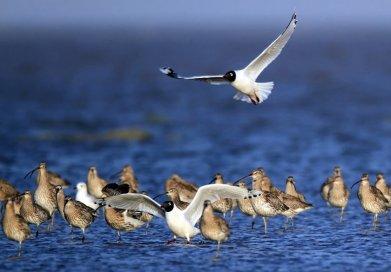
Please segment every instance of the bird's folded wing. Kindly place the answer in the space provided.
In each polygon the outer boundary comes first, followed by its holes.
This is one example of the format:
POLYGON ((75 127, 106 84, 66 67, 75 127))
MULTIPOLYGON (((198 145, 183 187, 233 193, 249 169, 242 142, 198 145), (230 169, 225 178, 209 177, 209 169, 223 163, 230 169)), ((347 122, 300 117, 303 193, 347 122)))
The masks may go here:
POLYGON ((225 79, 223 75, 211 75, 193 76, 187 77, 178 75, 172 68, 166 67, 164 67, 159 69, 160 71, 170 77, 177 79, 194 80, 207 82, 208 83, 214 85, 229 84, 230 82, 229 81, 225 79))
POLYGON ((165 218, 165 211, 161 208, 160 204, 155 201, 151 198, 147 196, 142 194, 132 193, 128 193, 126 194, 118 195, 105 198, 104 203, 108 206, 120 209, 139 211, 144 212, 160 217, 165 218))
POLYGON ((244 72, 251 78, 255 81, 260 74, 270 63, 276 59, 290 38, 294 31, 297 23, 296 14, 295 12, 292 17, 290 22, 282 34, 274 41, 257 57, 244 69, 244 72))
POLYGON ((188 218, 192 225, 195 225, 199 219, 201 217, 205 201, 210 200, 208 201, 214 202, 220 199, 228 198, 235 199, 241 199, 248 196, 248 191, 245 189, 230 185, 224 184, 212 184, 210 185, 205 185, 199 188, 194 198, 187 208, 184 211, 185 216, 188 218))

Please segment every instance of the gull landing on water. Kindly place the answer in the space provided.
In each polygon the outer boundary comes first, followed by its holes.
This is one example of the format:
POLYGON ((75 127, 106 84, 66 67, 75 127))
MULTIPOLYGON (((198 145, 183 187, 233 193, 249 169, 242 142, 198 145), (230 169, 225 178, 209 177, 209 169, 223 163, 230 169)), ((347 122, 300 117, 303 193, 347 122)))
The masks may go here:
POLYGON ((174 70, 168 67, 160 68, 160 71, 170 77, 177 79, 179 79, 203 81, 213 85, 230 84, 237 90, 234 99, 239 100, 256 105, 261 103, 268 98, 274 85, 274 82, 266 82, 258 83, 256 80, 262 72, 270 63, 276 59, 290 38, 294 31, 297 23, 297 19, 296 13, 294 13, 288 25, 282 34, 274 41, 258 56, 246 67, 243 69, 230 71, 223 75, 214 75, 192 76, 186 77, 178 75, 174 70))
POLYGON ((199 220, 202 215, 205 201, 213 202, 224 198, 241 199, 248 196, 248 191, 245 189, 225 184, 214 184, 210 185, 205 185, 199 188, 194 198, 186 209, 181 210, 171 201, 166 201, 161 205, 151 198, 143 194, 131 193, 109 197, 104 199, 104 204, 111 207, 122 209, 146 212, 165 219, 169 228, 174 234, 174 235, 186 239, 189 243, 191 238, 200 233, 200 230, 194 226, 199 220))

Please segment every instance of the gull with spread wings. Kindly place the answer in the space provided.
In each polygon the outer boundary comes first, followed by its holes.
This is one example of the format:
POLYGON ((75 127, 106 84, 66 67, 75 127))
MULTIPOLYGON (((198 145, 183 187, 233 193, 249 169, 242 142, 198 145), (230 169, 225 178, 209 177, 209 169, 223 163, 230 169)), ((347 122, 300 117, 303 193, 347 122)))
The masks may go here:
POLYGON ((189 243, 191 238, 200 233, 200 230, 194 226, 199 220, 203 211, 205 201, 213 202, 223 198, 241 199, 248 196, 248 191, 245 189, 230 185, 224 184, 214 184, 210 185, 205 185, 199 188, 194 198, 185 210, 181 210, 171 201, 166 201, 161 205, 151 198, 145 195, 136 193, 129 193, 105 198, 103 204, 114 208, 146 212, 165 219, 169 228, 174 234, 174 235, 186 239, 189 243))
POLYGON ((160 68, 160 71, 170 77, 177 79, 194 80, 206 82, 213 85, 230 84, 237 90, 234 99, 254 104, 255 105, 259 104, 268 98, 274 85, 274 82, 256 82, 256 80, 262 72, 270 63, 276 59, 290 38, 294 31, 297 23, 297 19, 296 13, 294 13, 288 25, 282 34, 279 35, 275 41, 274 41, 258 56, 246 67, 240 70, 233 70, 229 71, 223 75, 214 75, 192 76, 187 77, 178 75, 172 68, 166 67, 160 68))

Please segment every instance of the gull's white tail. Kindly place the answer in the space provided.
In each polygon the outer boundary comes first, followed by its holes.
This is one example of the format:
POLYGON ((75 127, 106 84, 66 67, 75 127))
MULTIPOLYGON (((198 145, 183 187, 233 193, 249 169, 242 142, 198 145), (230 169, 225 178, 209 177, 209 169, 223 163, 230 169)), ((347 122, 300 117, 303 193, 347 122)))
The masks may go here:
MULTIPOLYGON (((255 94, 259 100, 260 101, 254 101, 258 103, 257 104, 261 103, 268 98, 268 97, 271 93, 272 88, 273 90, 274 83, 272 82, 264 82, 262 83, 257 83, 256 87, 255 94)), ((233 97, 236 101, 237 100, 243 101, 249 103, 253 103, 249 96, 241 92, 236 92, 235 96, 233 97)))
POLYGON ((273 82, 263 82, 261 83, 257 83, 257 88, 258 88, 255 92, 257 96, 259 99, 258 103, 261 103, 268 98, 268 97, 271 93, 272 88, 273 90, 274 84, 273 82))

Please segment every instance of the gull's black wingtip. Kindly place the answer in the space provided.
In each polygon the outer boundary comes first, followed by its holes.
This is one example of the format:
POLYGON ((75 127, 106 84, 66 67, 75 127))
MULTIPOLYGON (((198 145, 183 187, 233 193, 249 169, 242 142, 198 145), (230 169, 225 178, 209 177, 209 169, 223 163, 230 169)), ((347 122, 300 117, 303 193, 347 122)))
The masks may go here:
POLYGON ((163 73, 164 74, 165 74, 170 77, 175 78, 176 78, 176 74, 172 68, 168 67, 162 67, 158 69, 163 73))
POLYGON ((294 20, 294 22, 296 25, 298 21, 297 18, 297 14, 294 10, 294 12, 292 16, 291 21, 294 20))

